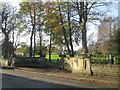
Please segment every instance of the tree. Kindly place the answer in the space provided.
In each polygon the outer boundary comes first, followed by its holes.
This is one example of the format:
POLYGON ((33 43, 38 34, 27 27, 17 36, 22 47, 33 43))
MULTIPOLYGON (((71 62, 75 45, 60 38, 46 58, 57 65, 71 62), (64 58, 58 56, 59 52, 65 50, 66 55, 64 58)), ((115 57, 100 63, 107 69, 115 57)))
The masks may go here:
POLYGON ((29 46, 24 43, 23 42, 17 50, 17 52, 22 53, 24 54, 22 55, 27 55, 29 52, 29 46))
POLYGON ((35 45, 36 40, 35 42, 36 29, 37 31, 38 29, 40 26, 39 27, 40 23, 40 20, 38 18, 40 17, 41 13, 39 12, 42 12, 44 8, 42 7, 44 7, 41 1, 39 2, 22 2, 20 5, 21 9, 20 7, 20 12, 24 15, 28 15, 26 17, 29 19, 30 23, 31 27, 32 25, 31 29, 33 30, 31 30, 30 45, 30 56, 31 58, 33 54, 34 57, 35 53, 35 49, 36 43, 35 45), (32 47, 33 45, 33 39, 32 41, 33 37, 34 35, 34 53, 32 53, 33 51, 32 47))
POLYGON ((45 11, 44 20, 45 28, 46 32, 50 35, 50 39, 49 50, 49 60, 51 63, 51 53, 52 41, 54 37, 53 37, 56 32, 57 32, 59 27, 60 27, 59 23, 59 19, 58 10, 57 10, 55 5, 57 4, 54 2, 46 2, 45 5, 45 11))
POLYGON ((88 45, 89 54, 90 53, 96 53, 96 44, 97 43, 93 42, 92 43, 88 45))
POLYGON ((72 36, 72 32, 71 19, 71 15, 70 17, 71 11, 71 7, 69 6, 71 6, 69 2, 67 4, 67 11, 68 9, 67 15, 68 23, 69 35, 69 39, 71 50, 70 56, 74 57, 72 56, 74 56, 73 43, 72 36))
MULTIPOLYGON (((116 40, 114 40, 117 45, 117 54, 119 54, 120 56, 120 28, 118 26, 118 30, 117 28, 114 35, 115 39, 116 40)), ((116 48, 116 47, 115 46, 115 48, 116 48)))
MULTIPOLYGON (((79 2, 73 2, 73 6, 75 11, 76 11, 78 16, 79 16, 79 19, 76 19, 76 22, 78 22, 80 27, 81 28, 79 28, 81 32, 80 32, 82 35, 82 46, 84 50, 83 49, 84 53, 88 53, 87 40, 87 26, 86 28, 88 21, 89 21, 93 23, 93 20, 95 20, 95 21, 100 19, 101 16, 105 15, 106 11, 102 11, 102 12, 98 10, 99 7, 106 6, 110 6, 110 3, 108 2, 98 2, 100 1, 96 2, 89 2, 85 1, 81 2, 77 1, 79 2)), ((75 16, 74 18, 76 18, 75 16)))
POLYGON ((14 51, 13 44, 10 40, 10 33, 15 29, 16 19, 14 16, 15 16, 16 12, 16 11, 15 7, 13 7, 8 3, 2 3, 1 10, 1 16, 2 20, 1 21, 1 25, 2 29, 1 27, 2 33, 3 33, 5 37, 4 41, 2 45, 4 46, 2 46, 3 50, 2 48, 3 52, 3 54, 4 58, 9 58, 11 54, 12 56, 14 52, 12 51, 14 51))
MULTIPOLYGON (((52 31, 53 38, 52 39, 52 40, 54 43, 55 44, 59 44, 60 46, 63 45, 66 47, 67 47, 68 52, 70 56, 74 56, 73 43, 72 36, 73 30, 72 32, 71 17, 71 10, 70 10, 71 8, 69 4, 71 3, 54 2, 47 2, 46 5, 47 5, 46 9, 46 13, 45 17, 46 27, 49 28, 47 29, 52 31)), ((51 48, 51 43, 50 46, 51 48)))
POLYGON ((118 53, 118 48, 119 42, 118 44, 119 36, 118 38, 119 34, 119 30, 117 24, 117 18, 107 17, 105 18, 104 19, 99 26, 98 34, 98 38, 97 43, 99 45, 97 45, 100 51, 100 52, 107 53, 118 53))
POLYGON ((40 44, 38 42, 36 46, 36 54, 40 55, 41 58, 44 55, 48 53, 47 46, 46 45, 42 43, 41 47, 40 44), (41 52, 40 52, 41 51, 41 52), (41 54, 40 54, 41 53, 41 54))

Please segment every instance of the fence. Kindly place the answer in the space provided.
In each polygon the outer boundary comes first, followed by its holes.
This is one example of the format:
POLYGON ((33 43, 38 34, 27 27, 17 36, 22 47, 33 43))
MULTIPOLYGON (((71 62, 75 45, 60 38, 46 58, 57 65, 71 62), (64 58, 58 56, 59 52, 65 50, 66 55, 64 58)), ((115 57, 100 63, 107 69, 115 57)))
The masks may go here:
MULTIPOLYGON (((92 54, 94 55, 90 55, 91 59, 91 64, 119 64, 120 62, 120 61, 117 57, 117 61, 116 63, 115 57, 118 55, 114 55, 114 56, 110 54, 92 54)), ((46 62, 48 63, 48 67, 49 66, 59 67, 59 59, 52 59, 51 62, 46 62)), ((81 54, 82 55, 76 55, 75 57, 79 58, 85 56, 81 54)), ((48 61, 49 61, 49 60, 48 59, 48 61)))
POLYGON ((120 56, 116 55, 106 54, 93 54, 95 55, 91 55, 91 63, 102 64, 119 64, 120 62, 120 58, 115 58, 120 56))

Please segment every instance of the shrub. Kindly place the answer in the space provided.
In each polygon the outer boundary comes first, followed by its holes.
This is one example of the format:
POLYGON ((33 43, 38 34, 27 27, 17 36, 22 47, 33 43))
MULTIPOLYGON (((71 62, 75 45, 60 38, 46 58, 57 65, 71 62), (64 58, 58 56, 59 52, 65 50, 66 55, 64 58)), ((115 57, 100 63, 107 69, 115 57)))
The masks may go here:
POLYGON ((114 64, 120 64, 120 56, 116 56, 112 59, 114 60, 114 64))

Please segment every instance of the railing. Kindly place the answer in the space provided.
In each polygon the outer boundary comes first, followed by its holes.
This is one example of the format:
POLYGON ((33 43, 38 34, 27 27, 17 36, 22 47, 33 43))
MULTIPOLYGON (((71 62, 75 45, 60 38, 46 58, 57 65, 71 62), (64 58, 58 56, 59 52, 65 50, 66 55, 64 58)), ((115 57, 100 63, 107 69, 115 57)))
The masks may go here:
POLYGON ((95 63, 99 64, 97 63, 102 64, 119 64, 120 62, 120 58, 115 59, 117 58, 115 57, 120 57, 118 55, 104 54, 95 54, 91 55, 91 63, 95 63))

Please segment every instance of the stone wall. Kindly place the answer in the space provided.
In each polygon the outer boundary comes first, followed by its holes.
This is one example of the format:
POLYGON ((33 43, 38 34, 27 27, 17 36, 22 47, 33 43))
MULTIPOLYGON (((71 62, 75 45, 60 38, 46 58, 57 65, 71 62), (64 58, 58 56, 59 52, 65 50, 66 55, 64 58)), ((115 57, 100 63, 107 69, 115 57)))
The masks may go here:
POLYGON ((80 58, 73 57, 69 58, 61 58, 60 63, 61 68, 66 69, 64 70, 71 71, 73 73, 80 73, 91 74, 90 58, 89 60, 89 58, 80 58))
POLYGON ((2 65, 6 65, 19 66, 33 67, 45 67, 47 64, 47 60, 43 57, 16 57, 11 60, 3 59, 2 60, 2 65))
POLYGON ((16 57, 14 61, 14 66, 22 66, 35 67, 45 67, 47 64, 47 60, 43 57, 16 57))
POLYGON ((119 68, 120 70, 120 65, 108 64, 91 64, 91 69, 93 73, 93 75, 97 75, 106 76, 104 75, 111 76, 118 76, 119 75, 120 76, 119 70, 120 72, 119 68))
POLYGON ((120 64, 116 65, 117 64, 92 64, 90 63, 90 59, 88 58, 80 58, 72 57, 68 58, 64 57, 66 58, 61 58, 60 63, 60 68, 62 68, 66 70, 71 71, 73 73, 80 73, 93 75, 106 76, 120 76, 119 70, 120 72, 119 68, 120 70, 120 64))
POLYGON ((7 67, 8 63, 8 60, 6 59, 1 58, 1 61, 2 65, 6 65, 7 67))

